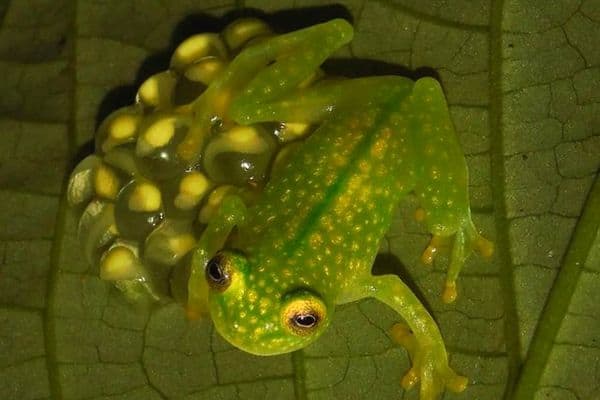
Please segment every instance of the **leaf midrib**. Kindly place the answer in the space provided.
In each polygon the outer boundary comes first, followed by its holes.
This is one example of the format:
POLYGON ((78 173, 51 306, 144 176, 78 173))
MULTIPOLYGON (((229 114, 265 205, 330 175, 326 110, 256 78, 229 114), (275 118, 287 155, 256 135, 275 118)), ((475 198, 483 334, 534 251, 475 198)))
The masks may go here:
POLYGON ((508 222, 506 217, 507 213, 505 201, 506 190, 505 185, 505 170, 503 150, 504 144, 502 118, 502 101, 503 97, 502 86, 502 27, 504 4, 504 0, 495 0, 491 2, 489 41, 490 45, 489 72, 489 86, 490 96, 489 115, 491 170, 491 180, 496 232, 496 256, 499 262, 499 275, 504 313, 504 333, 508 363, 508 374, 503 399, 510 400, 512 391, 518 376, 518 370, 520 366, 520 347, 517 312, 515 296, 513 267, 509 250, 508 222))
POLYGON ((590 191, 583 211, 576 227, 559 272, 551 289, 529 347, 527 356, 514 392, 513 400, 527 400, 533 398, 537 390, 549 358, 552 347, 557 343, 555 341, 562 323, 567 314, 569 306, 584 268, 589 252, 594 244, 598 241, 600 218, 600 179, 597 177, 590 191))

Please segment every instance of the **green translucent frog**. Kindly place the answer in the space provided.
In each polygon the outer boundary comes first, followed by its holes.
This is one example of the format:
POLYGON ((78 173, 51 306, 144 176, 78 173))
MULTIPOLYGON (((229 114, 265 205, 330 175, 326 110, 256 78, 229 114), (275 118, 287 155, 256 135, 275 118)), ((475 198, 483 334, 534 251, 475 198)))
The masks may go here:
MULTIPOLYGON (((413 365, 401 382, 407 388, 420 381, 421 400, 436 399, 445 388, 461 392, 468 382, 449 367, 447 353, 438 326, 418 299, 396 275, 374 276, 370 272, 382 238, 390 225, 397 202, 411 191, 417 194, 422 208, 417 213, 434 236, 424 255, 425 262, 432 259, 441 240, 450 239, 452 244, 444 297, 449 302, 456 298, 456 278, 467 256, 474 248, 489 256, 493 245, 478 234, 471 219, 467 189, 467 167, 451 122, 440 84, 428 77, 415 81, 393 75, 346 80, 326 80, 306 88, 303 84, 333 52, 352 39, 353 29, 345 20, 332 21, 262 41, 243 50, 193 105, 198 133, 210 125, 216 116, 225 122, 246 125, 268 121, 287 121, 319 125, 315 132, 296 149, 285 166, 271 178, 257 202, 249 208, 235 195, 226 197, 199 240, 195 253, 188 289, 190 314, 208 311, 219 333, 236 347, 256 355, 275 355, 300 349, 315 341, 331 323, 335 306, 371 296, 397 311, 407 323, 393 326, 391 336, 408 350, 413 365)), ((179 149, 192 155, 199 140, 191 130, 179 149)))

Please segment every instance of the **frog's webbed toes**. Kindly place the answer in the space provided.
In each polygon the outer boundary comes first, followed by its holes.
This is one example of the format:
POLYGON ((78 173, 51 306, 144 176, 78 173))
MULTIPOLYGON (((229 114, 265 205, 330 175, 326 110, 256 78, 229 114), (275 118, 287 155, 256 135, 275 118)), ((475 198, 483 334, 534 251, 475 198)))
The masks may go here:
POLYGON ((447 389, 453 392, 461 392, 466 389, 468 382, 467 378, 458 374, 452 370, 448 364, 446 352, 443 347, 431 346, 420 346, 415 337, 407 326, 402 323, 397 323, 392 327, 391 332, 392 339, 406 349, 412 362, 412 366, 401 379, 401 384, 407 391, 420 381, 420 400, 434 400, 439 398, 443 391, 447 389))

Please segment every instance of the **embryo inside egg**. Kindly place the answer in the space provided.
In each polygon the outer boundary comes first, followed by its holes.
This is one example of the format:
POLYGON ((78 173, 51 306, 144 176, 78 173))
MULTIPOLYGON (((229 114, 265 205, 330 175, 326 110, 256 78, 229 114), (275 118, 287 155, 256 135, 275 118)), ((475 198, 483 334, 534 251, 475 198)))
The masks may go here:
MULTIPOLYGON (((97 268, 100 277, 113 283, 131 299, 149 298, 156 299, 174 297, 183 302, 187 294, 185 284, 191 258, 190 254, 207 223, 218 209, 220 203, 227 194, 237 193, 249 204, 272 174, 282 167, 291 152, 315 127, 293 121, 279 121, 242 126, 226 120, 223 115, 214 115, 211 128, 200 137, 201 144, 191 157, 180 151, 183 141, 197 128, 194 117, 196 101, 227 68, 228 63, 247 46, 274 35, 269 26, 257 19, 248 18, 235 21, 219 33, 196 34, 182 42, 173 53, 168 70, 148 77, 140 86, 133 104, 115 111, 102 122, 95 136, 95 153, 82 160, 71 174, 68 191, 68 201, 80 214, 78 234, 86 259, 97 268)), ((321 78, 320 72, 302 85, 306 86, 321 78)))

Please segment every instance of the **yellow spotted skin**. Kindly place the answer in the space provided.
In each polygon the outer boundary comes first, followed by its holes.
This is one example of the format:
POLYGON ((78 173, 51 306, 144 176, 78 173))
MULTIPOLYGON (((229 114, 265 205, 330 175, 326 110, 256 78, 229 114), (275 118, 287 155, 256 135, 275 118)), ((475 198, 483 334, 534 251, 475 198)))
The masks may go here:
POLYGON ((470 250, 484 243, 472 224, 468 201, 466 164, 452 126, 443 93, 437 81, 427 77, 416 81, 394 76, 387 76, 328 82, 305 89, 298 86, 336 49, 352 39, 352 27, 344 21, 336 20, 271 39, 240 53, 217 86, 219 91, 233 93, 226 112, 227 117, 239 124, 249 125, 254 123, 279 120, 318 124, 316 131, 303 142, 288 162, 267 185, 258 202, 248 209, 238 197, 230 196, 225 199, 216 217, 210 221, 196 251, 189 286, 189 310, 208 311, 219 333, 235 346, 252 353, 262 355, 280 354, 300 349, 313 342, 329 325, 336 305, 372 296, 397 310, 413 333, 391 335, 410 352, 413 366, 402 381, 406 388, 421 380, 421 399, 436 399, 445 388, 457 391, 464 389, 467 380, 451 370, 441 335, 433 319, 408 287, 397 276, 373 276, 370 271, 381 240, 389 227, 396 205, 408 192, 415 192, 420 199, 423 218, 434 237, 454 239, 447 283, 453 283, 470 250))

